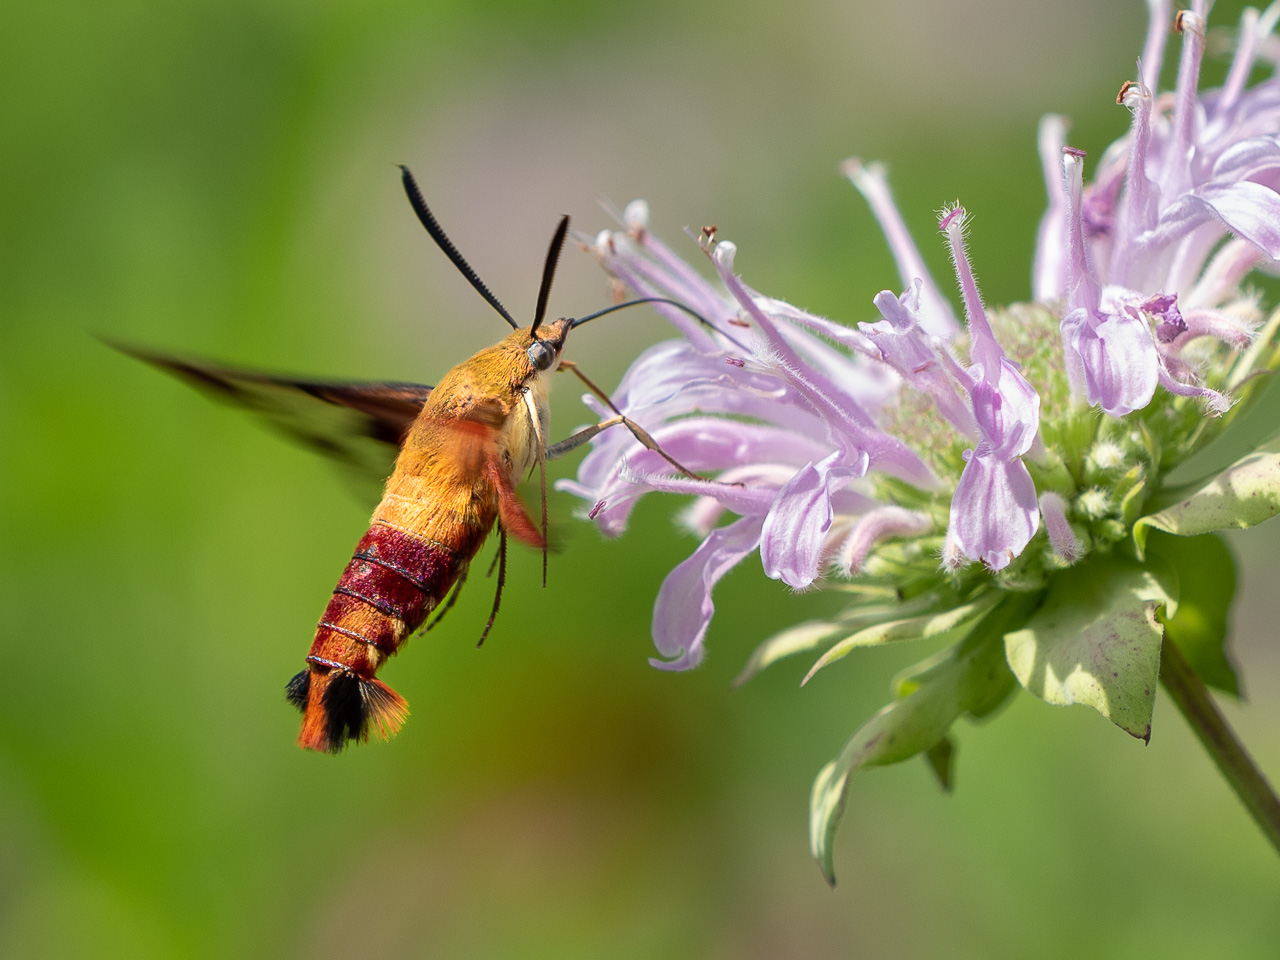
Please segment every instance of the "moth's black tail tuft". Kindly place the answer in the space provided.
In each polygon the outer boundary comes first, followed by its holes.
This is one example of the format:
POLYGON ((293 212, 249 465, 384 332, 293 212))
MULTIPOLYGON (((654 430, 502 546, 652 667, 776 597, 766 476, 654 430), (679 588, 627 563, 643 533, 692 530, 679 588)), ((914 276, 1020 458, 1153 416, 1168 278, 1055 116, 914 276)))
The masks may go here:
POLYGON ((285 698, 301 712, 305 713, 307 707, 310 685, 311 672, 309 668, 300 672, 291 679, 285 689, 285 698))
POLYGON ((340 751, 348 740, 367 740, 366 708, 360 692, 361 680, 355 674, 339 672, 330 676, 329 682, 325 687, 321 700, 325 716, 325 734, 329 751, 334 752, 340 751))
POLYGON ((325 673, 310 669, 292 679, 286 689, 286 698, 303 709, 304 717, 299 743, 304 748, 336 754, 351 741, 365 742, 372 731, 385 740, 397 732, 408 715, 407 703, 385 684, 374 678, 366 678, 345 670, 332 669, 325 673))

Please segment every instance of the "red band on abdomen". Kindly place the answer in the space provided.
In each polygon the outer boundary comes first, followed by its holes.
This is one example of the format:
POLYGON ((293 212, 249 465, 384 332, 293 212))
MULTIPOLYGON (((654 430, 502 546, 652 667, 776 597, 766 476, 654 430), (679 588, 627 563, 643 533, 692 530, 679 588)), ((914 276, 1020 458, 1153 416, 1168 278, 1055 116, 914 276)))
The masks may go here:
POLYGON ((399 530, 376 522, 358 544, 353 560, 364 560, 395 573, 438 602, 449 589, 460 568, 460 557, 453 551, 440 544, 418 538, 399 530))
POLYGON ((397 649, 421 624, 453 585, 468 560, 445 547, 376 522, 360 541, 328 603, 312 644, 311 656, 321 663, 340 663, 351 672, 372 677, 380 663, 397 649))
POLYGON ((335 597, 345 594, 359 598, 384 614, 409 622, 425 606, 429 594, 416 583, 386 567, 359 557, 353 557, 344 572, 335 590, 335 597))

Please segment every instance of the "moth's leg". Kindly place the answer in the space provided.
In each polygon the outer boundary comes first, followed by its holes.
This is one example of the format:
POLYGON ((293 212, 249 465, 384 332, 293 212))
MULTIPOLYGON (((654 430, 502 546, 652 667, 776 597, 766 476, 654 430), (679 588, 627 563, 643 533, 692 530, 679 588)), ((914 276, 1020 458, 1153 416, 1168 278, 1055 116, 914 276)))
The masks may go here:
POLYGON ((570 361, 560 360, 559 370, 567 370, 579 378, 587 387, 615 416, 585 429, 548 448, 546 452, 546 459, 555 459, 571 451, 610 427, 623 424, 645 448, 656 453, 687 478, 707 482, 715 482, 710 478, 703 476, 685 467, 664 451, 661 447, 644 429, 621 413, 606 394, 581 372, 577 365, 570 361))
POLYGON ((444 617, 454 606, 466 581, 468 572, 465 567, 463 571, 456 581, 445 602, 425 628, 425 631, 429 631, 439 624, 444 617))
POLYGON ((497 582, 493 606, 480 638, 476 646, 480 647, 488 636, 497 616, 500 606, 506 575, 507 537, 506 529, 499 524, 499 547, 496 559, 498 570, 497 582))
POLYGON ((484 471, 497 492, 499 515, 503 530, 520 540, 540 550, 546 541, 534 522, 528 515, 520 501, 507 470, 497 455, 485 461, 484 471))
POLYGON ((619 416, 588 427, 547 448, 545 457, 549 460, 557 459, 582 445, 610 427, 622 424, 626 418, 619 416))

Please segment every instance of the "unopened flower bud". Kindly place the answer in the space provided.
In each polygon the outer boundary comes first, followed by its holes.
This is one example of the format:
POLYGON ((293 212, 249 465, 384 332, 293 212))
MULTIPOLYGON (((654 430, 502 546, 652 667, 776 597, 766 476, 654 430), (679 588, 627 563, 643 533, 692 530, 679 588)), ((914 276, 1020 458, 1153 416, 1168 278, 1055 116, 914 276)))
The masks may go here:
POLYGON ((623 213, 623 221, 629 233, 638 240, 642 239, 645 232, 648 228, 650 214, 649 205, 645 200, 637 199, 628 203, 623 213))

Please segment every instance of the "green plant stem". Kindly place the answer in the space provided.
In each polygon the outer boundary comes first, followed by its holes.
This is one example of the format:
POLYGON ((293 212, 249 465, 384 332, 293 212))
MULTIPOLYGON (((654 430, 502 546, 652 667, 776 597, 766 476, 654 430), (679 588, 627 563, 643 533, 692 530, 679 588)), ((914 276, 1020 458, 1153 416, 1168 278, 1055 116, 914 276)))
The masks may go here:
POLYGON ((1160 676, 1161 682, 1219 769, 1273 847, 1280 853, 1280 800, 1267 780, 1245 749, 1212 700, 1206 687, 1173 642, 1166 638, 1163 643, 1160 676))

